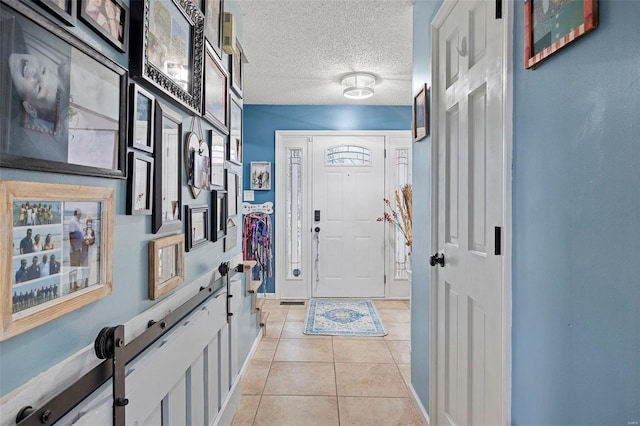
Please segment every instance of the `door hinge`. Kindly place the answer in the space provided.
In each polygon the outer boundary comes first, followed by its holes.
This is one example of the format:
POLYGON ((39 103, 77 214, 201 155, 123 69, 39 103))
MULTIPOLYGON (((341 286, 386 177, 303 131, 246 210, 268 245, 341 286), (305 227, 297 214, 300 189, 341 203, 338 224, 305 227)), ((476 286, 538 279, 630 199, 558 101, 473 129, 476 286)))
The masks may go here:
POLYGON ((387 281, 387 277, 385 273, 384 278, 384 283, 385 285, 387 281))
POLYGON ((502 19, 502 0, 496 0, 495 19, 502 19))
POLYGON ((384 152, 384 157, 386 160, 387 156, 387 150, 385 147, 384 152))
POLYGON ((494 254, 497 255, 501 255, 501 227, 497 226, 494 229, 495 245, 494 250, 494 254))

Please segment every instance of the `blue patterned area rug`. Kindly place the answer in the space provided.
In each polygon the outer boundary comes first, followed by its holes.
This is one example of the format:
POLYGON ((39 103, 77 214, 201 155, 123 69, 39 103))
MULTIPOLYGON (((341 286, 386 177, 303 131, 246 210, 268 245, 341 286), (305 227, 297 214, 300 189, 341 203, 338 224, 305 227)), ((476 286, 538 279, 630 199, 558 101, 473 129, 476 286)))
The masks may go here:
POLYGON ((310 335, 360 336, 383 336, 387 333, 379 318, 376 308, 371 300, 331 299, 312 299, 309 304, 306 320, 303 333, 310 335))

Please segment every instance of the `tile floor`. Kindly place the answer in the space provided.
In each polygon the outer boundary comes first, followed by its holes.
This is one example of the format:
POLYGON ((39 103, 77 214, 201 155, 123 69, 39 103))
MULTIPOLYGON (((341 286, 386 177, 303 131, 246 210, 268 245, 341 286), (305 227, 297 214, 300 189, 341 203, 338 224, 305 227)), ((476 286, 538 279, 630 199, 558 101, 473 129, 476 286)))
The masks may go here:
POLYGON ((383 337, 307 336, 302 333, 307 306, 281 306, 277 300, 266 300, 262 310, 269 312, 266 335, 262 339, 246 371, 242 384, 242 397, 232 425, 299 426, 365 425, 369 426, 424 425, 408 393, 407 384, 410 373, 410 314, 408 301, 374 301, 388 335, 383 337))

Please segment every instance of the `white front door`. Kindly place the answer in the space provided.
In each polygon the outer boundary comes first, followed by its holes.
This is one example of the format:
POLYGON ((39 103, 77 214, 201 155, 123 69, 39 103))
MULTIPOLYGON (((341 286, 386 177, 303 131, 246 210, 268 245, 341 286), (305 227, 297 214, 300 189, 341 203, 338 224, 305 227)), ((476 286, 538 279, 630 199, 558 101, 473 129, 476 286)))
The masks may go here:
POLYGON ((384 154, 385 136, 354 136, 314 136, 312 142, 312 188, 313 231, 312 250, 312 297, 385 297, 384 272, 384 224, 375 220, 382 214, 384 193, 384 154))
POLYGON ((438 150, 434 160, 437 165, 437 241, 434 250, 444 255, 444 266, 437 265, 433 267, 437 296, 437 392, 435 413, 437 425, 502 425, 505 419, 504 402, 503 278, 503 258, 500 245, 503 226, 503 124, 502 120, 503 96, 503 21, 495 19, 495 0, 445 2, 434 22, 435 64, 435 78, 437 132, 434 141, 438 150))

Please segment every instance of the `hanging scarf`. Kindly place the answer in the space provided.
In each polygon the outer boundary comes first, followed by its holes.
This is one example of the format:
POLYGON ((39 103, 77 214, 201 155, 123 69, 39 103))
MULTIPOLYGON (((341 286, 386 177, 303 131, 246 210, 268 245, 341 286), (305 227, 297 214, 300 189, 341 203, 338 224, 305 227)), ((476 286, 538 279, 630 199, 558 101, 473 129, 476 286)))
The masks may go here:
POLYGON ((265 277, 272 277, 272 230, 271 219, 269 215, 264 213, 251 213, 244 216, 243 231, 243 251, 244 259, 257 261, 257 268, 253 268, 253 275, 254 279, 261 279, 263 283, 263 290, 264 292, 265 277))

